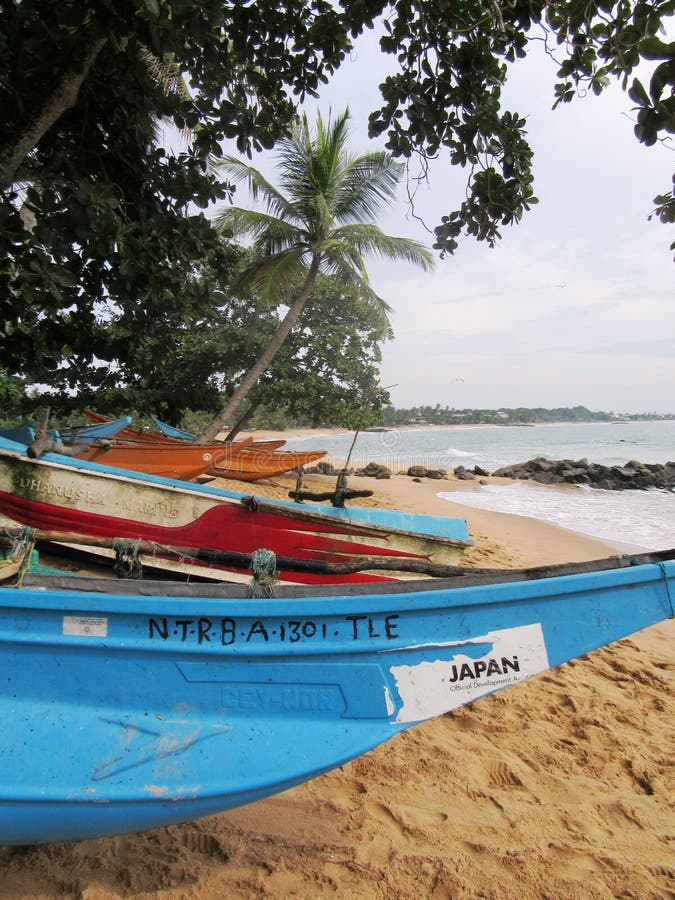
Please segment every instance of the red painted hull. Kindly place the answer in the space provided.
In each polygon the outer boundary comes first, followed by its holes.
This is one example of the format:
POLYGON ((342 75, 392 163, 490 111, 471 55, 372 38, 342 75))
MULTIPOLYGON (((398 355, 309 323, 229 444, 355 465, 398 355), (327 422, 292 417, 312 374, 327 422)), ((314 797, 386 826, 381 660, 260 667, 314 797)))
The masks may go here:
MULTIPOLYGON (((138 539, 156 544, 159 556, 163 546, 234 552, 247 555, 259 549, 269 549, 279 557, 335 561, 378 556, 425 559, 455 563, 466 545, 464 540, 405 530, 405 526, 375 524, 358 516, 353 518, 293 504, 283 504, 177 482, 154 482, 130 472, 81 464, 73 458, 50 455, 49 459, 28 460, 18 448, 0 450, 0 511, 16 521, 44 531, 58 531, 95 537, 138 539)), ((315 582, 350 582, 392 580, 388 576, 360 573, 344 576, 290 576, 285 580, 315 582)))
MULTIPOLYGON (((411 557, 407 554, 369 544, 365 533, 363 542, 355 543, 342 537, 347 531, 353 537, 359 537, 359 531, 336 523, 333 534, 327 537, 325 527, 315 523, 291 520, 282 514, 250 511, 242 506, 214 506, 189 524, 173 527, 89 512, 33 500, 26 500, 0 491, 0 507, 5 514, 19 522, 41 530, 70 532, 98 537, 138 539, 157 543, 159 557, 163 546, 191 547, 249 553, 261 548, 272 549, 277 555, 312 560, 348 559, 363 555, 411 557)), ((328 577, 302 573, 280 573, 281 577, 301 583, 351 583, 395 580, 384 576, 359 573, 351 575, 328 577)))

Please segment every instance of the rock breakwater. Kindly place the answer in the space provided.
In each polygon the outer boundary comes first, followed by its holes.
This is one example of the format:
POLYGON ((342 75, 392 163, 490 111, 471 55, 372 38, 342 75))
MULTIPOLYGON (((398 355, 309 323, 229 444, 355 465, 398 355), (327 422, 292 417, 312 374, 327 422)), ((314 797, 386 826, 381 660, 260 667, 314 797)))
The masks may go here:
POLYGON ((524 480, 531 480, 544 484, 569 484, 586 485, 603 490, 657 490, 675 491, 675 462, 659 463, 650 464, 632 460, 621 466, 608 466, 596 463, 589 463, 588 459, 572 460, 549 460, 540 456, 531 460, 503 467, 493 472, 492 476, 524 480))
MULTIPOLYGON (((473 480, 477 478, 498 477, 519 480, 529 480, 548 485, 564 484, 585 485, 595 488, 614 491, 633 490, 659 490, 675 492, 675 461, 653 464, 630 460, 622 466, 609 466, 590 462, 586 459, 574 460, 550 460, 541 456, 530 460, 502 467, 491 473, 478 466, 468 469, 461 465, 454 468, 453 475, 458 480, 473 480)), ((416 480, 427 479, 448 479, 448 470, 444 468, 432 468, 421 465, 413 465, 398 474, 404 474, 416 480)), ((380 463, 371 462, 364 468, 348 468, 344 474, 389 479, 392 473, 388 467, 380 463)), ((306 469, 307 473, 337 475, 338 471, 330 462, 320 462, 316 466, 306 469)))

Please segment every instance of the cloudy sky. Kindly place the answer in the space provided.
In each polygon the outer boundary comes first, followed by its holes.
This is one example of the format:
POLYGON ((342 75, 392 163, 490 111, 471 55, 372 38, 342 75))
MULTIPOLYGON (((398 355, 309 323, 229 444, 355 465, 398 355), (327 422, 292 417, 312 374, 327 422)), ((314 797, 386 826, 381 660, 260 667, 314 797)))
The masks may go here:
MULTIPOLYGON (((675 239, 674 228, 649 219, 653 197, 669 189, 675 160, 675 142, 646 149, 633 137, 631 101, 617 86, 599 98, 591 96, 551 111, 555 68, 543 54, 517 64, 504 105, 528 117, 528 134, 535 152, 535 192, 541 201, 517 227, 504 229, 502 242, 495 250, 466 238, 453 256, 439 261, 431 274, 401 264, 374 262, 369 266, 373 287, 393 308, 394 340, 385 345, 381 384, 390 386, 393 405, 403 408, 426 404, 463 408, 586 406, 594 410, 675 413, 675 270, 669 244, 675 239)), ((367 139, 367 115, 378 106, 378 86, 387 69, 371 32, 307 112, 351 109, 353 150, 361 153, 375 146, 367 139)), ((416 212, 431 227, 462 201, 463 172, 437 160, 426 185, 416 195, 416 212)), ((402 190, 401 199, 378 223, 389 234, 410 236, 431 246, 432 237, 411 215, 402 190)), ((235 202, 245 206, 242 193, 235 202)))

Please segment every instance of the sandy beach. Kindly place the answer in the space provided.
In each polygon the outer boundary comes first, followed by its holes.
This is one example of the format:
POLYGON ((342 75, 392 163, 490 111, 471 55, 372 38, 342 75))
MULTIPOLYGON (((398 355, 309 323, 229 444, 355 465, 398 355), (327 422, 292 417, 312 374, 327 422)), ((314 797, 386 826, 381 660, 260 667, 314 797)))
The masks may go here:
MULTIPOLYGON (((493 898, 499 900, 530 898, 675 898, 675 665, 672 652, 675 624, 672 619, 559 668, 408 731, 367 754, 307 784, 255 804, 201 820, 131 836, 38 847, 0 849, 0 897, 163 898, 167 900, 233 898, 493 898)), ((465 564, 506 568, 597 558, 616 552, 605 544, 529 519, 486 512, 461 505, 462 482, 415 480, 400 474, 387 480, 352 478, 349 486, 373 491, 373 497, 359 502, 467 519, 473 545, 465 555, 465 564), (437 498, 440 491, 457 490, 457 503, 437 498)), ((287 475, 255 486, 256 493, 287 498, 296 478, 287 475)), ((304 489, 325 490, 335 479, 306 475, 304 489)), ((252 487, 230 482, 226 486, 247 491, 252 487)))

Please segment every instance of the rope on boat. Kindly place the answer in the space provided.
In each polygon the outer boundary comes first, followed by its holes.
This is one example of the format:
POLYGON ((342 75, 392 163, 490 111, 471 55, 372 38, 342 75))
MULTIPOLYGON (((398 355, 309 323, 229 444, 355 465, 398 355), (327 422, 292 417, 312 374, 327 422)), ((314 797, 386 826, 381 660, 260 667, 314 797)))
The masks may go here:
POLYGON ((33 535, 33 529, 30 527, 25 527, 22 536, 15 541, 12 547, 11 556, 14 561, 21 559, 21 564, 14 583, 16 587, 21 587, 25 576, 32 564, 32 556, 35 545, 35 541, 33 535))
POLYGON ((115 561, 113 569, 117 577, 123 579, 142 579, 142 565, 139 554, 139 542, 135 540, 115 538, 112 544, 115 554, 115 561))
POLYGON ((251 495, 242 497, 240 501, 242 505, 247 509, 252 512, 257 512, 260 508, 260 501, 254 496, 251 495))
POLYGON ((665 583, 666 593, 670 607, 670 618, 675 618, 675 608, 670 590, 669 578, 666 569, 664 562, 659 562, 658 564, 662 571, 665 583))
POLYGON ((248 588, 247 597, 252 598, 275 598, 274 587, 277 580, 276 561, 276 555, 273 551, 265 549, 258 549, 251 554, 251 562, 250 566, 253 576, 248 588))

